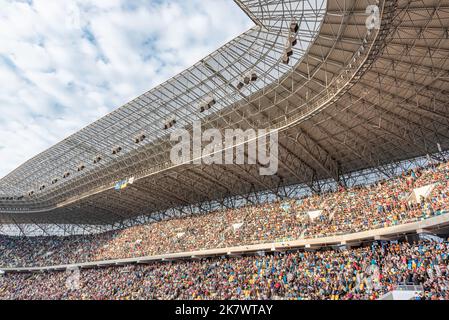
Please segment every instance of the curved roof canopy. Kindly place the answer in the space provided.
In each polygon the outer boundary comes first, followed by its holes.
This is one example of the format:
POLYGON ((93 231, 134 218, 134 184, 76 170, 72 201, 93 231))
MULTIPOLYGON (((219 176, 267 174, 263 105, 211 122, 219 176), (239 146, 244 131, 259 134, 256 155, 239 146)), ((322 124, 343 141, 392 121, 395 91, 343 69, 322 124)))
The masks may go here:
POLYGON ((158 144, 173 130, 162 130, 166 122, 176 119, 176 127, 184 127, 198 120, 204 121, 207 116, 232 105, 245 103, 243 99, 277 81, 290 72, 292 67, 304 54, 316 36, 325 12, 326 0, 310 1, 283 1, 279 3, 235 0, 237 4, 252 18, 256 25, 251 29, 225 45, 193 66, 164 83, 133 100, 30 160, 2 179, 0 185, 0 196, 19 197, 34 191, 34 199, 45 199, 50 193, 70 184, 79 177, 78 168, 84 166, 82 175, 86 175, 102 166, 108 166, 122 158, 111 153, 114 149, 120 147, 120 156, 136 151, 142 150, 142 146, 158 144), (299 41, 291 58, 291 66, 281 63, 289 33, 289 28, 292 21, 298 22, 300 30, 298 34, 299 41), (256 80, 240 89, 236 89, 241 78, 252 73, 258 75, 256 80), (208 101, 212 96, 217 103, 206 112, 199 112, 201 104, 208 101), (140 144, 135 144, 135 138, 143 134, 146 139, 140 144), (102 158, 96 166, 93 162, 98 157, 102 158), (67 178, 63 178, 66 173, 70 174, 67 178), (39 190, 44 184, 46 189, 39 190), (52 185, 53 180, 59 181, 52 185))

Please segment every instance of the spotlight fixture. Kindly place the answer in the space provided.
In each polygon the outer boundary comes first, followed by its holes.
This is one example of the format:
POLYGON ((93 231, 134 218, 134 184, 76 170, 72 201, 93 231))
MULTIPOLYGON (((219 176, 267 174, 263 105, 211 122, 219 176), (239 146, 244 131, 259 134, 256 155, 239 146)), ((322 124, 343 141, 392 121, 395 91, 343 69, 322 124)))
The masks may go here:
POLYGON ((285 53, 282 59, 282 62, 287 65, 289 64, 290 60, 289 55, 288 57, 287 53, 285 53))
POLYGON ((208 96, 205 100, 206 103, 209 108, 210 108, 216 104, 216 101, 214 97, 212 96, 208 96))
POLYGON ((255 71, 251 71, 249 72, 243 76, 237 85, 237 89, 240 90, 246 85, 250 84, 252 82, 257 81, 258 77, 256 72, 255 71))
POLYGON ((247 85, 250 83, 251 79, 249 74, 246 74, 243 79, 244 84, 247 85))
POLYGON ((145 140, 146 136, 145 134, 141 134, 139 135, 134 138, 134 142, 137 144, 145 140))
POLYGON ((112 151, 112 154, 115 155, 116 155, 122 151, 122 147, 118 146, 119 147, 115 147, 112 151))
POLYGON ((204 101, 199 104, 199 109, 201 113, 202 113, 212 108, 216 103, 216 102, 215 98, 211 95, 204 99, 204 101))
POLYGON ((293 33, 297 34, 299 30, 299 25, 296 21, 292 21, 290 25, 290 31, 293 33))
POLYGON ((38 189, 41 191, 45 189, 46 187, 47 186, 43 185, 38 189))
POLYGON ((245 84, 250 84, 248 83, 253 82, 257 81, 258 77, 257 73, 255 71, 252 71, 248 72, 244 79, 245 79, 245 84))
POLYGON ((239 81, 236 87, 237 87, 238 90, 241 90, 244 86, 245 85, 243 79, 239 81))
POLYGON ((164 130, 166 130, 173 127, 173 126, 178 122, 174 119, 167 121, 164 126, 164 130))
POLYGON ((77 171, 80 172, 84 170, 85 169, 85 165, 83 164, 82 164, 78 166, 77 171))
POLYGON ((256 72, 254 71, 252 71, 251 74, 251 82, 254 82, 258 80, 258 76, 256 72))
POLYGON ((29 196, 33 196, 34 195, 34 191, 30 191, 28 194, 29 196))
POLYGON ((56 184, 58 181, 58 179, 56 178, 52 180, 52 185, 56 184))
POLYGON ((65 179, 69 177, 70 176, 70 172, 66 172, 65 174, 64 172, 63 178, 65 179))
POLYGON ((94 158, 93 163, 95 164, 99 163, 102 159, 100 156, 98 156, 94 158))

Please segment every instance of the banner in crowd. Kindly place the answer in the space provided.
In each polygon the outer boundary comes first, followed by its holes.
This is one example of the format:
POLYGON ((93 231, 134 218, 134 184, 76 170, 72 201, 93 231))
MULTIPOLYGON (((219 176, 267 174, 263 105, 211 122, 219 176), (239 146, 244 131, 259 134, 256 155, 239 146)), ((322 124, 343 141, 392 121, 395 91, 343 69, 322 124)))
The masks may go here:
POLYGON ((114 188, 117 192, 118 191, 125 189, 129 185, 134 183, 135 179, 136 178, 132 177, 131 178, 123 180, 120 181, 116 183, 114 188))

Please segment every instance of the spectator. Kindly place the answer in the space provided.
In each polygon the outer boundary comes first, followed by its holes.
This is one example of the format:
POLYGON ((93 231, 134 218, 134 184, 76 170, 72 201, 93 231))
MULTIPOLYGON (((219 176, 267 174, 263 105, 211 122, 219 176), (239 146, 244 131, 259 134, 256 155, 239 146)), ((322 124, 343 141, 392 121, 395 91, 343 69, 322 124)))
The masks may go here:
POLYGON ((333 300, 374 300, 394 289, 396 285, 410 283, 423 286, 423 292, 419 295, 419 299, 432 300, 449 299, 449 242, 420 242, 411 244, 407 243, 375 245, 341 251, 330 250, 313 252, 295 252, 236 258, 219 258, 165 263, 160 262, 145 266, 139 265, 82 270, 80 276, 78 289, 66 289, 67 273, 57 272, 29 274, 7 274, 0 289, 0 299, 152 299, 179 299, 194 300, 217 299, 278 299, 301 300, 326 299, 333 300))

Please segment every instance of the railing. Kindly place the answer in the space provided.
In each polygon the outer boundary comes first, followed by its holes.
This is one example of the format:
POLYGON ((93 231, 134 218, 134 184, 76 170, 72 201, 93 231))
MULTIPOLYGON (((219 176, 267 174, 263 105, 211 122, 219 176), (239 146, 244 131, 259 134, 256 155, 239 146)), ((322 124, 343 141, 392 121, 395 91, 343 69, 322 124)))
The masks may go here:
POLYGON ((402 284, 395 286, 393 290, 396 291, 409 291, 422 292, 424 291, 424 287, 422 285, 418 285, 412 284, 408 283, 410 284, 402 284))

